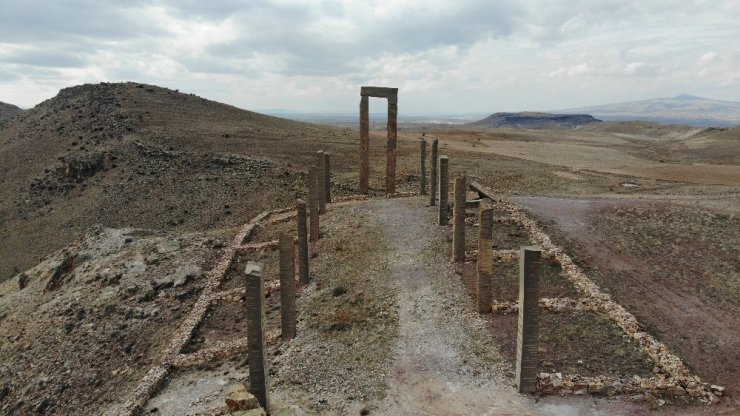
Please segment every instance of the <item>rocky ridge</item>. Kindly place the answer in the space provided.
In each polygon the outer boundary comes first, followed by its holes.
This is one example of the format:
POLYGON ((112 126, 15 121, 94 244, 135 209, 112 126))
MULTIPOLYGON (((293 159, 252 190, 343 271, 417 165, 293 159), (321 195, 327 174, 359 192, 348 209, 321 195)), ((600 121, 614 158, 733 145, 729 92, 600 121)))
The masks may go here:
POLYGON ((23 111, 22 109, 14 105, 2 102, 0 102, 0 123, 4 120, 9 119, 17 115, 22 113, 23 111))

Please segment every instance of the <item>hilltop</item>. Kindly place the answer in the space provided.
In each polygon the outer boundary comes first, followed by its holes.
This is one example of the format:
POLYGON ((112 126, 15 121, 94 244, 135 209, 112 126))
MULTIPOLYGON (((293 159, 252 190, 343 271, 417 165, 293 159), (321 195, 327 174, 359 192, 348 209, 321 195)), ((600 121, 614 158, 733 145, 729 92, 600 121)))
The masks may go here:
POLYGON ((290 204, 304 192, 305 164, 313 163, 316 150, 323 148, 334 153, 334 165, 338 171, 354 157, 355 137, 345 130, 287 120, 256 113, 165 88, 131 82, 114 84, 83 85, 61 90, 58 95, 6 122, 0 128, 0 216, 5 241, 0 250, 0 281, 36 264, 41 257, 73 241, 96 225, 115 228, 132 227, 160 230, 190 231, 228 227, 266 208, 290 204))
POLYGON ((710 99, 684 94, 668 98, 661 98, 584 107, 562 110, 558 111, 565 113, 588 113, 605 120, 613 121, 624 120, 633 120, 650 121, 671 124, 685 124, 703 127, 732 127, 740 125, 740 102, 726 101, 710 99))
POLYGON ((557 114, 534 112, 520 112, 518 113, 495 113, 481 120, 463 125, 465 127, 502 128, 533 129, 568 129, 599 122, 601 121, 587 114, 557 114))
POLYGON ((14 105, 2 102, 0 102, 0 121, 6 120, 11 118, 23 112, 22 109, 14 105))

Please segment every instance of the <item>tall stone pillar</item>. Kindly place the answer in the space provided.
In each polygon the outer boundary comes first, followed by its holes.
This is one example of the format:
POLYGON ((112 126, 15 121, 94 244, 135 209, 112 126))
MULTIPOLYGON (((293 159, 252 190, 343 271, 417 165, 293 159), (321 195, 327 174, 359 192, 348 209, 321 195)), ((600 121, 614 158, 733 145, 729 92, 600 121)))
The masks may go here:
POLYGON ((284 233, 279 234, 279 268, 280 288, 281 310, 281 335, 283 340, 288 340, 294 338, 296 334, 295 286, 294 247, 292 234, 284 233))
POLYGON ((395 194, 396 166, 397 131, 397 96, 388 97, 387 139, 387 153, 386 176, 386 192, 389 196, 395 194))
POLYGON ((330 153, 325 151, 324 154, 324 169, 325 191, 325 200, 326 204, 331 203, 331 181, 330 176, 331 178, 330 161, 330 153))
POLYGON ((426 139, 422 137, 419 142, 420 142, 420 195, 427 195, 426 180, 426 148, 427 146, 426 139))
POLYGON ((362 95, 360 105, 360 179, 359 190, 361 194, 368 194, 369 184, 369 97, 366 95, 362 95))
POLYGON ((323 215, 326 211, 325 171, 324 166, 325 168, 324 154, 323 150, 316 151, 317 190, 319 201, 319 213, 323 215))
POLYGON ((492 248, 492 236, 493 212, 491 204, 488 200, 484 200, 479 207, 479 216, 480 224, 478 249, 476 297, 477 303, 477 308, 479 313, 487 313, 491 312, 492 306, 492 273, 493 269, 492 248))
POLYGON ((465 224, 466 180, 465 174, 455 178, 454 191, 453 229, 453 260, 456 262, 463 262, 465 259, 465 224))
POLYGON ((430 187, 430 206, 435 206, 436 204, 437 191, 438 181, 438 140, 434 139, 432 143, 430 166, 431 164, 430 187))
POLYGON ((256 397, 263 408, 269 412, 269 387, 267 364, 265 349, 265 326, 264 281, 262 274, 262 265, 258 263, 248 262, 245 271, 246 307, 247 329, 247 347, 249 374, 249 391, 256 397))
POLYGON ((316 242, 319 238, 319 201, 316 167, 311 167, 309 170, 309 218, 310 240, 316 242))
POLYGON ((297 203, 297 226, 298 248, 299 282, 300 284, 306 286, 309 282, 309 266, 308 243, 307 209, 306 202, 298 198, 297 203))
POLYGON ((516 385, 520 393, 530 393, 535 392, 537 383, 538 344, 538 324, 539 282, 541 267, 541 250, 534 246, 521 247, 520 260, 519 303, 516 372, 516 385))
POLYGON ((448 199, 449 195, 448 162, 449 160, 447 156, 440 156, 439 161, 439 190, 440 194, 439 196, 438 225, 449 225, 449 206, 448 199))

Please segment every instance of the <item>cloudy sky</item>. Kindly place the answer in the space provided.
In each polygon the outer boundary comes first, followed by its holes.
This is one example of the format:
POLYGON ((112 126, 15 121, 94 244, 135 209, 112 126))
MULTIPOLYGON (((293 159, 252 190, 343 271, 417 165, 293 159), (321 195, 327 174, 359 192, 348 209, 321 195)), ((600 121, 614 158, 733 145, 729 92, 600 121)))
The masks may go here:
MULTIPOLYGON (((406 114, 543 110, 688 94, 740 102, 740 0, 570 0, 566 1, 524 0, 355 0, 242 0, 151 0, 0 0, 0 100, 28 108, 56 94, 60 88, 85 83, 132 80, 169 87, 249 109, 279 108, 304 111, 356 111, 360 85, 399 86, 399 111, 406 114)), ((384 101, 372 100, 372 111, 384 111, 384 101)))

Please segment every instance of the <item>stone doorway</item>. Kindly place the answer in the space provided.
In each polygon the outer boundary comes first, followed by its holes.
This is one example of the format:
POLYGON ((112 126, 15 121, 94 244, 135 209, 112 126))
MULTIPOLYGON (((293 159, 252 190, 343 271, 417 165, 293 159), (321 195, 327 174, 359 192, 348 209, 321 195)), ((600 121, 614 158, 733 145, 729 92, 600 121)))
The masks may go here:
POLYGON ((398 88, 362 86, 361 91, 360 114, 360 194, 368 194, 369 180, 369 97, 384 98, 388 99, 387 140, 386 181, 386 193, 390 195, 395 193, 396 150, 397 144, 397 100, 398 88))

